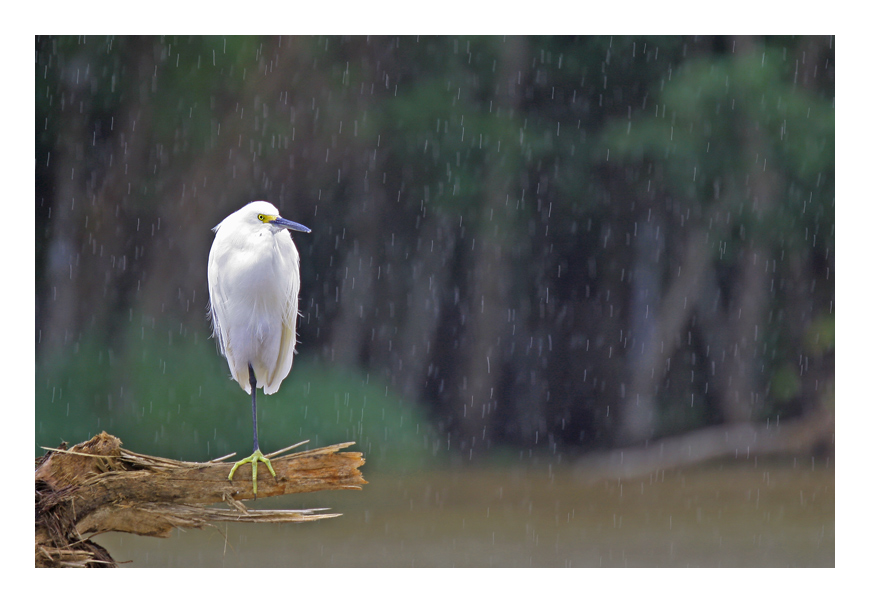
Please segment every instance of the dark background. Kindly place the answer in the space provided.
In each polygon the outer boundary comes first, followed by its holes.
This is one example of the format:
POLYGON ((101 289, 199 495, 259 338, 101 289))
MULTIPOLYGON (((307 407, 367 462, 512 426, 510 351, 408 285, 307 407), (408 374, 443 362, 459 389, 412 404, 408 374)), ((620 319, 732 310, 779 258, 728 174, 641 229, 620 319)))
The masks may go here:
POLYGON ((498 449, 532 448, 574 454, 730 422, 779 420, 833 403, 834 247, 834 47, 832 37, 733 38, 725 37, 430 37, 37 37, 36 42, 36 265, 37 441, 47 446, 107 429, 149 451, 203 457, 205 439, 219 450, 248 424, 244 399, 208 338, 206 261, 214 224, 251 199, 267 199, 314 232, 294 236, 303 262, 299 362, 269 413, 292 413, 301 388, 364 380, 371 393, 366 404, 426 425, 425 453, 471 457, 498 449))

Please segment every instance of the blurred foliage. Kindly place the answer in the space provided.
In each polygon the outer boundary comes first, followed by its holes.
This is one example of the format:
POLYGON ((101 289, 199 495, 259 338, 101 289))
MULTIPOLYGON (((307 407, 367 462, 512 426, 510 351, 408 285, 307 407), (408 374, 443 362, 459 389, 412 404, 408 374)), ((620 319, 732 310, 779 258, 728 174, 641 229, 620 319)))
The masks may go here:
MULTIPOLYGON (((36 390, 36 446, 55 446, 62 440, 78 444, 103 429, 121 438, 126 448, 149 454, 202 462, 234 451, 243 457, 252 445, 250 398, 230 377, 224 359, 218 356, 215 344, 202 330, 181 325, 174 327, 143 317, 130 318, 126 337, 127 353, 101 346, 95 334, 85 335, 68 356, 49 360, 40 370, 36 390)), ((275 395, 258 395, 259 433, 263 450, 276 450, 307 439, 311 442, 301 449, 354 440, 365 454, 369 467, 405 471, 437 456, 442 446, 418 408, 390 393, 389 387, 378 379, 357 372, 336 370, 305 359, 296 362, 292 372, 275 395)))
POLYGON ((804 344, 809 352, 814 355, 819 356, 828 352, 833 352, 835 345, 835 320, 833 314, 817 316, 809 326, 804 335, 804 344))
POLYGON ((800 392, 801 386, 800 376, 795 368, 789 365, 785 365, 774 371, 770 386, 772 401, 775 404, 790 400, 800 392))
POLYGON ((795 217, 824 231, 833 224, 833 211, 821 203, 811 213, 793 205, 819 189, 819 180, 834 171, 834 109, 831 101, 797 87, 785 77, 783 61, 777 61, 762 50, 750 54, 714 59, 700 59, 685 63, 637 119, 621 120, 610 124, 602 139, 605 149, 616 156, 640 160, 653 157, 664 168, 666 180, 674 186, 675 193, 707 206, 720 199, 720 193, 728 192, 728 208, 739 213, 744 220, 753 214, 741 210, 744 203, 739 178, 759 162, 764 162, 763 169, 780 170, 789 176, 789 204, 780 205, 765 229, 769 231, 793 230, 795 217), (761 157, 734 150, 746 148, 747 137, 755 135, 763 140, 765 155, 761 157))
POLYGON ((495 42, 490 38, 426 38, 423 42, 408 49, 410 63, 417 66, 402 84, 402 93, 386 99, 379 109, 379 119, 372 124, 379 135, 399 143, 392 147, 387 167, 401 173, 409 194, 455 216, 461 216, 476 229, 482 220, 480 200, 485 193, 487 170, 495 165, 500 171, 517 172, 522 155, 536 152, 532 149, 541 144, 542 136, 524 124, 519 114, 499 105, 495 88, 494 73, 498 55, 495 42))
POLYGON ((105 428, 139 451, 202 460, 249 447, 250 405, 205 333, 205 263, 213 224, 248 200, 266 197, 314 232, 297 240, 303 260, 299 363, 276 396, 260 396, 263 449, 286 446, 290 439, 357 440, 372 462, 416 462, 481 446, 497 455, 509 447, 582 450, 613 445, 638 369, 638 299, 649 294, 652 320, 660 320, 670 309, 657 307, 686 258, 692 233, 705 233, 709 263, 694 307, 672 337, 681 342, 655 378, 653 436, 675 434, 728 420, 725 383, 748 373, 755 418, 797 416, 817 403, 814 383, 832 380, 834 343, 834 38, 689 36, 373 37, 162 36, 144 37, 39 36, 36 41, 36 444, 80 441, 105 428), (466 420, 468 368, 488 346, 501 351, 491 357, 493 418, 484 438, 466 420), (498 270, 498 323, 493 341, 475 341, 476 285, 487 269, 498 270), (764 296, 741 302, 755 256, 764 258, 764 296), (757 332, 734 334, 740 302, 758 317, 757 332), (652 224, 652 247, 639 251, 638 224, 652 224), (482 243, 493 243, 488 265, 480 265, 482 243), (752 363, 748 370, 724 357, 752 363))

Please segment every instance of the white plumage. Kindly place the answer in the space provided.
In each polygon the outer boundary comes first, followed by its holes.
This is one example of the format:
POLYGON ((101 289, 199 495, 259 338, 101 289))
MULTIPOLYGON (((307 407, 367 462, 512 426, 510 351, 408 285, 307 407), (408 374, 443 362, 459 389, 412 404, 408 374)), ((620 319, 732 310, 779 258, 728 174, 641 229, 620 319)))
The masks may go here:
POLYGON ((234 465, 229 479, 243 463, 253 463, 253 492, 256 497, 256 462, 264 462, 274 476, 269 460, 260 452, 257 433, 256 389, 261 387, 266 394, 276 393, 292 367, 296 341, 296 326, 300 285, 299 256, 289 231, 311 232, 308 228, 280 217, 276 207, 265 201, 254 201, 230 215, 214 228, 215 234, 208 261, 209 311, 214 335, 222 355, 226 357, 233 378, 252 398, 254 454, 234 465))
POLYGON ((257 216, 278 217, 278 210, 271 203, 256 200, 230 215, 214 228, 216 235, 209 255, 208 274, 211 318, 214 334, 221 352, 227 359, 232 376, 247 393, 251 393, 248 375, 248 363, 253 366, 258 388, 263 388, 265 394, 275 393, 291 369, 296 341, 296 324, 300 283, 298 253, 287 226, 261 220, 257 216))

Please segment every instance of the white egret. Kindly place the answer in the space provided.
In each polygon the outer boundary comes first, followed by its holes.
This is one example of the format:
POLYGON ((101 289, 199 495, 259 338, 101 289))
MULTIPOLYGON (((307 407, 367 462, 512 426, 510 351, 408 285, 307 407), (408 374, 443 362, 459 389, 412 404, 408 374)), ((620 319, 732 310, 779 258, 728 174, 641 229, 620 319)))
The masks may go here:
POLYGON ((238 467, 246 463, 252 463, 253 491, 257 495, 257 461, 265 463, 274 478, 275 473, 268 458, 261 453, 258 441, 256 401, 256 390, 261 387, 266 395, 275 393, 291 369, 296 341, 296 326, 300 285, 299 255, 288 230, 311 232, 309 228, 281 217, 276 207, 265 201, 254 201, 231 214, 213 229, 215 234, 208 261, 209 311, 214 336, 222 355, 226 357, 233 379, 251 396, 253 423, 253 455, 236 462, 227 478, 231 480, 238 467))

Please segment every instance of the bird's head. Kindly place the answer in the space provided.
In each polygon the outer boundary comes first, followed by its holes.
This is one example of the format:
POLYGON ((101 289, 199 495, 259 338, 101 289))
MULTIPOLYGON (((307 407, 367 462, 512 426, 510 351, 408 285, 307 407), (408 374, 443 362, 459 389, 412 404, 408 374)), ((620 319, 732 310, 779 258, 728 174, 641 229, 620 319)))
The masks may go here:
POLYGON ((214 229, 216 231, 226 222, 231 219, 239 227, 253 231, 266 225, 275 231, 286 229, 307 233, 312 232, 308 227, 286 219, 280 216, 277 208, 271 203, 264 201, 253 201, 235 212, 214 229))

